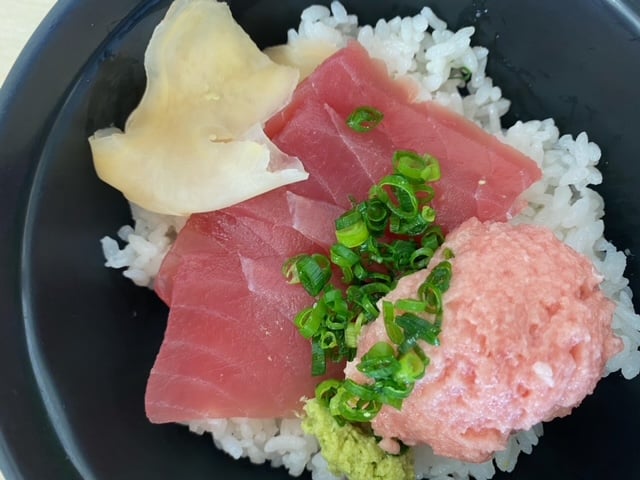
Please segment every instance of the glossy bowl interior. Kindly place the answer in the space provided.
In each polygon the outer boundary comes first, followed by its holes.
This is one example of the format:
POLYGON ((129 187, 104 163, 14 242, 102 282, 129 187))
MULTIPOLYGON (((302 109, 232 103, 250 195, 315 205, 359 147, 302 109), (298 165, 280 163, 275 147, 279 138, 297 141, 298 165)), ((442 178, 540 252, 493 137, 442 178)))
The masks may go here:
MULTIPOLYGON (((149 424, 145 418, 143 400, 146 378, 162 339, 167 310, 151 291, 135 287, 116 271, 104 268, 98 239, 130 220, 123 196, 96 179, 86 138, 97 128, 122 124, 139 99, 145 84, 142 57, 150 34, 165 12, 169 1, 102 0, 61 0, 32 40, 0 93, 0 237, 0 379, 0 411, 2 467, 8 478, 121 479, 288 478, 284 471, 232 460, 214 448, 209 438, 190 434, 183 426, 149 424)), ((602 147, 604 184, 598 189, 606 200, 606 234, 619 248, 631 251, 627 273, 634 291, 640 296, 639 269, 640 195, 636 192, 640 176, 636 82, 640 75, 640 28, 636 1, 530 0, 430 0, 429 5, 454 28, 471 24, 477 26, 473 43, 491 48, 488 72, 514 105, 504 125, 514 121, 555 117, 562 132, 576 134, 584 130, 602 147)), ((514 474, 498 474, 495 478, 539 479, 640 478, 636 436, 640 428, 640 381, 625 381, 617 374, 607 378, 572 416, 550 423, 533 455, 522 455, 514 474)), ((261 47, 285 41, 287 28, 295 27, 306 1, 229 0, 234 15, 261 47)), ((417 13, 427 0, 384 1, 344 0, 345 6, 365 23, 384 17, 417 13)))

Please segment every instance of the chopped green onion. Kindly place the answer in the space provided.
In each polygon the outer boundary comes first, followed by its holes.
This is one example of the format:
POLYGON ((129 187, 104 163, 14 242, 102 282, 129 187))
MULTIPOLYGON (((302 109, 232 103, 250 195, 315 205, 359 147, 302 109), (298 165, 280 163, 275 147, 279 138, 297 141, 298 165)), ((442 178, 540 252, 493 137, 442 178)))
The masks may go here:
POLYGON ((347 325, 345 320, 346 320, 345 316, 341 315, 337 315, 334 317, 329 316, 326 320, 326 327, 330 330, 335 331, 342 330, 346 329, 347 325))
POLYGON ((342 385, 342 381, 335 379, 329 379, 320 383, 316 388, 315 393, 315 397, 320 401, 328 405, 330 399, 336 394, 338 390, 342 385))
POLYGON ((435 251, 444 241, 444 235, 441 228, 436 225, 431 225, 427 230, 422 238, 421 246, 430 248, 435 251))
POLYGON ((364 318, 364 314, 360 313, 355 321, 348 324, 345 330, 344 336, 344 340, 347 347, 351 349, 356 349, 362 326, 362 323, 364 318))
POLYGON ((468 68, 464 66, 460 68, 459 68, 456 73, 450 76, 451 79, 459 79, 466 83, 467 83, 471 80, 473 72, 468 68))
POLYGON ((383 280, 383 282, 379 282, 369 283, 362 286, 360 290, 366 295, 370 297, 380 297, 390 292, 391 290, 389 283, 385 283, 384 280, 390 283, 390 279, 388 276, 380 274, 376 275, 374 273, 373 279, 383 280))
POLYGON ((323 350, 331 349, 338 344, 336 336, 332 331, 326 331, 321 334, 320 341, 320 345, 323 350))
MULTIPOLYGON (((329 406, 331 413, 335 416, 339 416, 350 422, 359 423, 370 422, 377 414, 382 406, 381 403, 373 400, 369 401, 359 401, 359 397, 348 392, 343 388, 331 400, 329 406)), ((347 379, 345 383, 350 382, 347 379)))
POLYGON ((412 218, 418 213, 418 200, 410 183, 405 176, 397 174, 392 174, 384 178, 376 185, 372 189, 370 194, 380 199, 392 213, 402 218, 412 218))
POLYGON ((340 243, 337 243, 332 245, 330 249, 330 257, 332 262, 340 267, 352 267, 360 262, 361 258, 358 254, 348 247, 340 243))
MULTIPOLYGON (((416 382, 409 382, 406 384, 402 385, 395 383, 388 383, 383 385, 381 389, 381 393, 384 397, 386 404, 391 399, 402 400, 408 397, 413 389, 414 383, 416 382)), ((397 404, 401 407, 401 401, 397 404)))
POLYGON ((384 203, 378 199, 374 198, 374 199, 369 200, 362 203, 361 212, 366 225, 372 234, 375 235, 383 233, 386 227, 387 220, 389 217, 389 212, 384 203))
POLYGON ((369 238, 369 231, 360 211, 353 210, 344 214, 335 221, 336 230, 335 234, 338 241, 349 248, 353 248, 363 244, 369 238))
POLYGON ((290 258, 284 263, 282 269, 282 273, 286 280, 290 284, 299 284, 300 282, 296 265, 299 259, 307 255, 299 255, 290 258))
POLYGON ((375 303, 375 299, 372 299, 370 295, 368 295, 365 289, 366 285, 362 287, 350 286, 347 290, 347 296, 351 303, 356 304, 369 320, 373 320, 378 316, 379 312, 375 303))
POLYGON ((361 262, 361 257, 350 248, 340 243, 336 243, 330 247, 330 256, 331 262, 338 266, 342 270, 344 283, 348 284, 352 282, 354 277, 354 273, 353 268, 361 262))
POLYGON ((364 360, 371 359, 375 359, 386 358, 394 355, 394 351, 392 346, 386 342, 378 342, 361 358, 364 360))
MULTIPOLYGON (((424 374, 429 361, 419 342, 437 345, 443 318, 442 295, 450 284, 452 251, 444 250, 445 260, 434 268, 420 287, 417 299, 399 299, 394 303, 381 299, 393 289, 400 277, 426 267, 436 251, 444 241, 442 230, 434 224, 436 213, 431 206, 435 191, 429 183, 440 178, 439 162, 433 157, 409 151, 397 151, 393 157, 394 173, 385 177, 370 189, 368 198, 360 202, 350 196, 352 208, 335 220, 336 243, 330 247, 330 258, 317 254, 296 256, 283 264, 283 274, 290 283, 300 283, 316 300, 313 306, 303 310, 295 317, 295 324, 303 337, 310 340, 312 345, 312 375, 325 374, 327 361, 354 360, 362 327, 380 316, 379 304, 389 342, 379 342, 362 355, 356 367, 372 381, 361 386, 351 380, 323 382, 317 388, 316 395, 328 408, 339 423, 371 421, 385 404, 400 410, 404 399, 410 395, 416 383, 424 374), (346 289, 338 288, 331 283, 332 266, 340 267, 346 289)), ((365 106, 352 121, 358 128, 371 129, 377 124, 366 116, 372 113, 365 106)))
POLYGON ((368 106, 362 106, 353 111, 346 121, 347 125, 352 129, 357 132, 363 133, 371 130, 380 124, 384 117, 384 114, 376 108, 368 106))
POLYGON ((431 323, 416 315, 408 313, 405 313, 396 317, 396 322, 405 332, 405 338, 416 339, 420 339, 432 345, 439 345, 438 336, 440 332, 440 328, 436 325, 431 323))
POLYGON ((434 157, 430 155, 424 155, 423 157, 428 165, 421 171, 421 177, 424 181, 429 182, 434 182, 440 180, 441 176, 441 172, 440 165, 439 161, 434 157))
POLYGON ((425 309, 428 313, 437 314, 441 312, 443 303, 442 295, 441 290, 431 283, 423 283, 419 289, 420 296, 424 301, 425 305, 425 309))
POLYGON ((408 350, 403 352, 403 354, 409 353, 407 352, 409 351, 413 351, 421 360, 424 364, 426 368, 430 362, 430 359, 428 358, 424 352, 418 345, 414 346, 412 350, 408 350))
POLYGON ((320 339, 317 337, 312 337, 312 366, 311 370, 313 376, 317 376, 322 375, 326 372, 326 360, 325 351, 322 347, 320 343, 320 339))
POLYGON ((395 314, 394 305, 389 301, 383 300, 382 304, 382 308, 383 318, 387 335, 395 344, 401 344, 404 340, 404 335, 402 329, 396 324, 395 319, 395 314))
POLYGON ((472 75, 472 74, 471 70, 466 67, 461 67, 460 70, 461 76, 462 74, 462 79, 465 83, 469 81, 471 79, 472 75))
POLYGON ((318 254, 312 255, 302 255, 298 257, 295 263, 295 267, 298 280, 311 296, 315 296, 319 294, 328 282, 331 276, 331 266, 329 260, 325 256, 318 254))
POLYGON ((313 308, 308 308, 298 313, 295 318, 294 322, 300 333, 304 338, 308 339, 312 338, 319 329, 322 321, 322 316, 319 312, 319 309, 313 308))
POLYGON ((414 251, 411 255, 409 261, 411 268, 416 271, 421 269, 426 268, 430 260, 434 253, 432 249, 426 247, 422 247, 414 251))
POLYGON ((400 369, 395 373, 394 377, 398 382, 407 383, 415 382, 423 377, 425 372, 425 363, 421 357, 413 350, 411 350, 400 357, 399 360, 400 369))
POLYGON ((335 288, 331 288, 326 291, 324 298, 324 302, 335 314, 338 318, 342 318, 344 319, 348 318, 349 311, 349 307, 343 296, 343 292, 335 288))
POLYGON ((390 388, 386 386, 381 388, 380 397, 380 403, 388 405, 398 410, 402 409, 402 405, 404 398, 408 397, 410 391, 405 395, 400 396, 393 393, 389 394, 387 389, 390 388))
MULTIPOLYGON (((396 309, 408 312, 420 313, 424 312, 427 307, 427 303, 423 301, 411 299, 398 299, 394 305, 396 309)), ((399 341, 395 343, 400 343, 399 341)))
POLYGON ((393 376, 401 366, 395 356, 395 352, 391 346, 386 342, 379 342, 375 345, 364 355, 356 367, 360 371, 370 378, 377 380, 383 380, 393 376), (373 354, 376 347, 381 347, 386 346, 390 348, 384 355, 380 352, 373 354))
POLYGON ((431 272, 427 278, 425 282, 429 284, 432 284, 443 293, 449 289, 452 272, 452 266, 450 262, 445 260, 439 263, 431 272))
POLYGON ((427 154, 422 156, 413 151, 398 151, 394 153, 393 162, 395 170, 406 177, 411 181, 418 183, 430 182, 439 180, 441 176, 439 162, 432 156, 427 154))
POLYGON ((421 215, 425 222, 430 223, 431 223, 435 220, 436 216, 436 212, 433 208, 429 206, 426 206, 422 208, 421 215))
POLYGON ((343 382, 343 386, 344 390, 352 396, 357 397, 361 400, 366 402, 375 400, 378 398, 378 394, 373 390, 372 390, 370 386, 358 384, 352 380, 348 379, 343 382))

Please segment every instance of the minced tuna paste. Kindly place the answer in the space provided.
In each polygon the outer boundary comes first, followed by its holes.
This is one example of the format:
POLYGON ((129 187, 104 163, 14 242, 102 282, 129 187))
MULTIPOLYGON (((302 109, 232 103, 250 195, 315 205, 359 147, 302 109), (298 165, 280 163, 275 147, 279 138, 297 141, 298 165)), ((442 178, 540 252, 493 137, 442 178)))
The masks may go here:
MULTIPOLYGON (((430 360, 426 372, 400 410, 385 406, 372 422, 374 432, 386 441, 399 440, 408 445, 429 444, 436 454, 471 462, 485 462, 494 452, 504 449, 512 432, 529 429, 537 423, 566 415, 594 390, 608 360, 622 349, 622 342, 613 333, 611 327, 614 305, 600 290, 601 277, 588 259, 561 242, 547 229, 529 225, 514 226, 506 223, 484 223, 472 218, 449 235, 440 252, 447 248, 453 252, 451 285, 444 295, 444 314, 439 346, 422 345, 430 360)), ((417 289, 429 273, 429 269, 404 277, 386 299, 415 298, 417 289)), ((387 339, 383 319, 378 319, 364 329, 358 345, 358 357, 379 341, 387 339)), ((357 381, 365 380, 356 369, 357 358, 346 367, 347 376, 357 381)), ((436 266, 442 259, 439 252, 430 263, 436 266)))

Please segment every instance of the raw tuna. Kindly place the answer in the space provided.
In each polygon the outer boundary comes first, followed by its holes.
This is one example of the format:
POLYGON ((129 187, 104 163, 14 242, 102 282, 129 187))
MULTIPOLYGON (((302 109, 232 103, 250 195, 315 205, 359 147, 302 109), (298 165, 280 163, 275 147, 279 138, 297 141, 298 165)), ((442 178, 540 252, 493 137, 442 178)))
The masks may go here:
MULTIPOLYGON (((330 229, 318 230, 316 222, 309 222, 309 209, 322 218, 332 218, 340 214, 337 206, 301 197, 281 189, 222 211, 191 216, 165 261, 156 283, 156 291, 171 307, 165 338, 149 379, 146 395, 147 415, 152 422, 187 422, 194 419, 232 417, 265 418, 291 416, 299 410, 301 397, 312 395, 320 378, 310 376, 311 354, 309 343, 300 336, 292 322, 296 312, 310 305, 310 298, 301 287, 288 285, 280 272, 284 259, 295 253, 325 251, 333 240, 330 229)), ((340 377, 341 365, 334 365, 329 374, 340 377)))
POLYGON ((370 183, 391 172, 390 160, 396 150, 413 150, 421 154, 430 153, 441 161, 442 179, 435 185, 436 197, 433 203, 438 213, 437 221, 447 232, 474 215, 481 220, 507 220, 524 205, 515 201, 520 193, 540 177, 539 168, 528 157, 489 134, 472 122, 433 102, 412 103, 415 91, 407 84, 392 80, 381 62, 373 61, 358 43, 354 42, 327 60, 297 89, 289 106, 269 121, 266 132, 283 151, 301 158, 312 180, 291 186, 295 191, 306 188, 308 183, 314 183, 313 194, 317 184, 339 205, 349 207, 347 195, 367 191, 370 183), (372 106, 384 113, 384 119, 376 129, 365 134, 355 132, 345 125, 345 120, 354 110, 364 105, 372 106))
MULTIPOLYGON (((531 161, 462 118, 434 104, 412 104, 413 91, 404 84, 390 80, 383 66, 371 60, 363 49, 354 43, 328 60, 300 86, 290 106, 269 123, 268 132, 283 151, 300 157, 311 178, 218 212, 192 215, 164 262, 156 282, 156 291, 171 308, 165 339, 150 376, 146 396, 147 415, 154 422, 178 422, 217 417, 279 417, 292 415, 299 407, 302 395, 311 396, 319 379, 310 377, 310 344, 299 336, 292 321, 296 312, 312 303, 302 288, 286 285, 281 275, 281 265, 287 258, 302 252, 322 252, 333 242, 333 220, 350 205, 349 195, 362 200, 372 184, 391 171, 391 156, 396 149, 411 149, 434 154, 441 159, 443 175, 438 191, 439 220, 449 229, 475 214, 483 219, 506 219, 518 194, 540 176, 537 167, 531 161), (355 133, 345 125, 345 119, 357 106, 374 105, 386 114, 381 126, 366 134, 355 133)), ((339 377, 341 365, 328 373, 339 377)))

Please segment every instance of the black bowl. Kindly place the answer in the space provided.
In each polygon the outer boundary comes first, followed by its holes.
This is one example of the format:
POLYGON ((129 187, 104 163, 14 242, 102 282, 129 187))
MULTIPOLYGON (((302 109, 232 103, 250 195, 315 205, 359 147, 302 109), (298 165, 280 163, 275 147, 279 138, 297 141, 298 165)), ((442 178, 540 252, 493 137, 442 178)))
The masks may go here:
MULTIPOLYGON (((0 213, 0 409, 2 469, 8 478, 52 479, 287 478, 285 471, 233 461, 215 449, 209 439, 189 434, 184 427, 150 425, 144 416, 143 399, 146 378, 162 338, 167 310, 153 293, 133 286, 115 271, 104 268, 98 239, 129 220, 126 201, 95 177, 86 137, 99 127, 122 124, 144 89, 143 52, 151 33, 170 3, 165 0, 61 0, 34 36, 0 92, 0 198, 5 206, 0 213)), ((607 201, 606 234, 619 248, 631 250, 627 274, 637 295, 640 245, 640 210, 637 120, 640 104, 636 96, 636 82, 640 75, 640 4, 635 0, 520 0, 434 0, 429 3, 453 27, 476 25, 475 43, 491 48, 489 72, 513 104, 507 124, 514 120, 555 117, 562 132, 576 134, 584 130, 602 146, 604 185, 599 190, 607 201)), ((499 474, 495 478, 554 479, 640 478, 640 460, 635 456, 640 420, 640 381, 625 381, 617 373, 602 381, 595 393, 570 417, 550 423, 532 456, 523 455, 513 475, 499 474)), ((230 0, 235 17, 262 47, 284 41, 286 28, 294 26, 306 1, 230 0)), ((364 22, 416 13, 427 1, 386 1, 347 0, 344 4, 364 22)))

